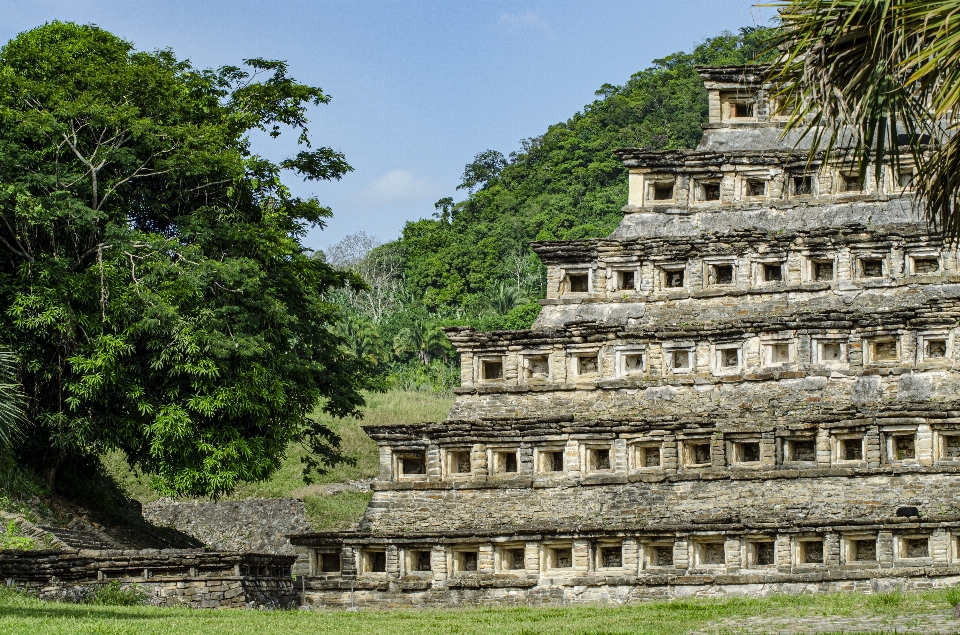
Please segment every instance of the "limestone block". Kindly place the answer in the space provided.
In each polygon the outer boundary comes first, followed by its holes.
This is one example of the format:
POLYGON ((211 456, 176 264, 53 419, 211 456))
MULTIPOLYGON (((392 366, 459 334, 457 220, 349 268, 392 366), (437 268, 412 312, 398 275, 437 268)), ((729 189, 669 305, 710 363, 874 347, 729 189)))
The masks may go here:
POLYGON ((481 544, 478 548, 478 572, 483 573, 492 574, 494 571, 494 547, 490 544, 481 544))
POLYGON ((574 571, 579 572, 585 572, 591 570, 592 550, 591 542, 583 540, 574 540, 573 545, 572 554, 574 571))

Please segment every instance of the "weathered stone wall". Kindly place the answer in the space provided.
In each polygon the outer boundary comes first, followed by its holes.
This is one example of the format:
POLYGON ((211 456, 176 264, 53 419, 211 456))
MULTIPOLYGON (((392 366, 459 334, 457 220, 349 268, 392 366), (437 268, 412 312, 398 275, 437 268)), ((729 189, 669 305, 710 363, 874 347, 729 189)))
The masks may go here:
POLYGON ((398 585, 392 590, 389 585, 359 585, 352 593, 347 585, 332 589, 323 583, 309 583, 305 596, 307 605, 317 609, 361 607, 377 608, 491 606, 550 606, 586 603, 622 604, 646 600, 700 597, 763 597, 774 594, 803 594, 837 592, 875 593, 882 592, 924 590, 956 587, 960 582, 960 570, 942 576, 925 574, 905 576, 898 572, 875 573, 867 576, 839 576, 835 579, 817 579, 813 575, 806 581, 756 579, 739 582, 712 576, 696 576, 686 580, 673 579, 655 584, 620 584, 615 581, 592 581, 574 586, 555 586, 526 588, 501 584, 464 584, 435 589, 405 589, 398 585))
POLYGON ((143 506, 144 519, 159 526, 172 527, 199 540, 210 549, 221 551, 286 554, 294 554, 286 535, 311 531, 302 500, 294 499, 254 499, 239 501, 179 501, 168 499, 161 499, 143 506))
POLYGON ((656 482, 626 482, 606 485, 560 482, 535 488, 505 483, 478 490, 457 484, 447 488, 376 491, 360 526, 376 532, 498 530, 575 527, 626 527, 647 528, 687 522, 709 522, 727 519, 775 522, 804 519, 823 520, 879 515, 892 516, 900 506, 915 506, 931 518, 960 510, 960 470, 930 472, 849 470, 844 475, 799 477, 799 471, 782 471, 777 479, 768 474, 736 474, 723 478, 677 476, 656 482))
POLYGON ((37 594, 43 600, 80 601, 105 585, 117 581, 125 588, 135 587, 146 593, 148 603, 164 606, 188 606, 194 608, 241 608, 254 605, 275 606, 289 606, 299 602, 299 596, 293 585, 291 574, 294 556, 210 552, 190 550, 88 551, 0 551, 0 577, 9 586, 37 594))

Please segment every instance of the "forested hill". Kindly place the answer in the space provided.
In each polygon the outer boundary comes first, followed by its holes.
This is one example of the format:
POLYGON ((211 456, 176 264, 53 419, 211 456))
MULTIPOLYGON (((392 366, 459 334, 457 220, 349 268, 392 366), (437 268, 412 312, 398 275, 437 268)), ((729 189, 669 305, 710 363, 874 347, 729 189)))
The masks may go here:
POLYGON ((698 45, 692 53, 680 52, 655 61, 653 66, 635 74, 622 86, 605 84, 596 92, 598 98, 566 121, 551 126, 543 134, 523 140, 521 151, 506 156, 492 149, 480 153, 465 168, 457 202, 452 196, 438 201, 433 217, 407 223, 399 240, 379 247, 364 258, 356 243, 335 246, 326 256, 337 265, 359 268, 382 301, 375 314, 366 309, 372 298, 344 298, 354 317, 352 337, 360 354, 381 358, 396 370, 413 365, 429 366, 432 359, 451 353, 438 327, 449 324, 470 324, 482 329, 527 328, 538 312, 537 299, 543 297, 544 269, 527 245, 532 241, 606 237, 620 221, 627 196, 625 169, 611 151, 621 147, 644 147, 652 149, 694 148, 699 142, 707 115, 707 95, 694 66, 754 63, 763 52, 767 28, 744 28, 737 34, 725 32, 698 45))

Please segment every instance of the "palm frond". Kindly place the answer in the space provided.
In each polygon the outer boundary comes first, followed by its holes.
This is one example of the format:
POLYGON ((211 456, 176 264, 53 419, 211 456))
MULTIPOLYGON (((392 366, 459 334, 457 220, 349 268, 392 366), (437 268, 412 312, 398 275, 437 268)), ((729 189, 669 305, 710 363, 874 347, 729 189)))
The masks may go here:
POLYGON ((795 0, 772 3, 780 10, 782 26, 771 44, 781 51, 781 63, 772 72, 773 93, 784 102, 791 117, 786 127, 810 138, 813 151, 823 153, 823 160, 839 159, 856 163, 862 178, 872 165, 874 178, 880 181, 885 158, 897 169, 907 154, 917 168, 916 189, 930 224, 951 238, 960 237, 960 220, 956 219, 960 190, 952 173, 941 172, 956 167, 957 110, 960 103, 960 0, 795 0))
POLYGON ((8 447, 22 434, 22 427, 25 421, 25 399, 16 380, 16 358, 12 351, 0 346, 0 446, 8 447))

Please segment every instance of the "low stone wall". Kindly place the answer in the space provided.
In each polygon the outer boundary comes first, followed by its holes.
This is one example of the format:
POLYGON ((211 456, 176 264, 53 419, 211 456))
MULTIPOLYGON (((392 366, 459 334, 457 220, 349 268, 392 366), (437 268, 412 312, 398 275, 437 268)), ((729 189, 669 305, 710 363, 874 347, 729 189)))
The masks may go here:
POLYGON ((876 593, 894 591, 914 591, 952 587, 960 584, 960 569, 944 575, 927 575, 917 572, 902 572, 901 577, 894 572, 799 577, 760 577, 737 579, 731 576, 675 576, 670 579, 644 582, 633 581, 573 580, 567 585, 536 584, 532 585, 512 584, 503 580, 450 581, 447 585, 416 588, 408 585, 354 581, 352 590, 350 581, 332 582, 320 579, 307 579, 304 604, 316 609, 361 607, 368 608, 495 606, 536 606, 587 603, 623 604, 647 600, 699 597, 761 597, 774 594, 804 594, 834 592, 876 593))
POLYGON ((161 499, 143 506, 143 516, 149 522, 160 526, 174 528, 195 538, 212 550, 282 554, 295 554, 294 550, 286 536, 313 531, 307 520, 303 500, 286 498, 208 502, 161 499))
POLYGON ((78 602, 93 594, 100 588, 115 581, 125 588, 135 587, 146 594, 146 602, 160 606, 188 606, 194 608, 241 608, 249 606, 284 607, 299 604, 300 598, 294 586, 290 571, 296 556, 265 554, 210 552, 202 550, 72 551, 7 551, 0 551, 0 577, 7 585, 36 594, 42 599, 78 602))

